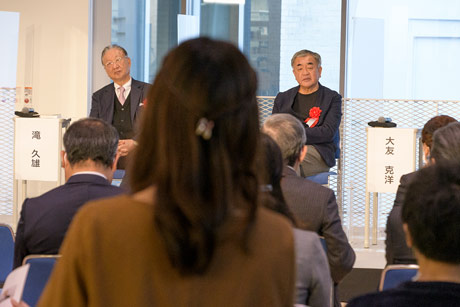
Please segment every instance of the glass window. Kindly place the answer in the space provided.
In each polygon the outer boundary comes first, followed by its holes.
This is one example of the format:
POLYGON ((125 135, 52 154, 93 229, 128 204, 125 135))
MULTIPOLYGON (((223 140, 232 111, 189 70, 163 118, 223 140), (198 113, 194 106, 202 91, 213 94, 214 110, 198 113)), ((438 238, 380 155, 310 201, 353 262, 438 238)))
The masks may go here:
POLYGON ((340 54, 340 26, 341 2, 336 0, 326 0, 322 1, 308 0, 300 2, 296 0, 246 0, 244 4, 205 3, 201 0, 138 0, 133 2, 125 0, 113 0, 112 42, 124 46, 128 51, 132 60, 132 74, 134 78, 146 81, 152 81, 162 59, 169 49, 177 45, 178 37, 178 16, 181 12, 198 17, 199 23, 199 35, 226 40, 235 44, 246 54, 259 75, 259 88, 258 95, 271 96, 297 85, 292 72, 290 61, 293 54, 300 49, 309 49, 321 54, 323 62, 322 84, 337 90, 339 86, 340 54))
POLYGON ((133 78, 147 82, 152 81, 159 65, 165 54, 173 47, 177 45, 177 17, 180 12, 181 0, 112 0, 112 42, 123 46, 127 51, 132 60, 131 74, 133 78))
POLYGON ((456 75, 460 68, 460 58, 457 56, 460 50, 460 2, 456 0, 443 0, 441 5, 438 1, 426 0, 349 0, 347 93, 348 97, 397 99, 443 99, 458 100, 460 96, 460 88, 456 85, 457 81, 456 75))

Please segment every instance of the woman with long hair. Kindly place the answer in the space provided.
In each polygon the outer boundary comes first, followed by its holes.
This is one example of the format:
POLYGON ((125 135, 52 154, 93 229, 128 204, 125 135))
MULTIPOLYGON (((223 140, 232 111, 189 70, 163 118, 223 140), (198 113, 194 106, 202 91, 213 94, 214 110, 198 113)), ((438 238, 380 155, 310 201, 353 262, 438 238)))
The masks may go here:
POLYGON ((205 38, 199 38, 182 43, 167 55, 149 92, 131 170, 131 187, 133 195, 96 201, 84 206, 74 219, 61 249, 62 257, 58 262, 40 302, 41 306, 292 306, 295 269, 293 234, 289 222, 284 218, 258 206, 259 182, 256 175, 255 162, 260 135, 256 97, 257 77, 244 55, 232 44, 205 38))

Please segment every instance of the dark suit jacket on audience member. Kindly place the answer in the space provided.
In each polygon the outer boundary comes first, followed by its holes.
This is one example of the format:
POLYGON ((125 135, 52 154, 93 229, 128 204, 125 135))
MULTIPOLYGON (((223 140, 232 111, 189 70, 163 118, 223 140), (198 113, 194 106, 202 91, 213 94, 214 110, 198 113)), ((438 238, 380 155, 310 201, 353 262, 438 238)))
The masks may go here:
POLYGON ((290 89, 284 92, 279 92, 275 99, 272 113, 288 113, 296 117, 304 124, 307 138, 307 144, 315 147, 327 165, 331 167, 335 165, 335 159, 339 151, 339 129, 342 113, 342 97, 337 92, 319 84, 317 103, 316 105, 322 110, 318 123, 314 128, 308 128, 304 122, 305 118, 293 111, 292 107, 299 88, 299 86, 290 89))
POLYGON ((14 267, 21 266, 24 257, 30 254, 57 254, 65 234, 74 215, 81 206, 88 201, 121 194, 123 190, 110 184, 107 180, 100 176, 89 174, 77 174, 70 177, 66 183, 38 197, 26 199, 23 204, 17 230, 15 244, 14 267))
POLYGON ((406 282, 394 288, 381 292, 376 292, 368 294, 355 298, 348 303, 347 307, 388 307, 431 306, 454 307, 460 306, 460 284, 448 282, 406 282))
MULTIPOLYGON (((90 113, 90 117, 102 119, 111 124, 113 122, 115 95, 115 91, 114 82, 96 91, 92 96, 92 104, 90 113)), ((139 120, 144 100, 146 99, 150 84, 132 79, 131 90, 129 95, 131 103, 131 119, 134 129, 137 125, 137 121, 139 120)))
POLYGON ((411 249, 407 245, 405 239, 405 235, 403 230, 401 213, 405 195, 408 186, 415 176, 416 172, 412 172, 401 177, 393 207, 387 219, 386 232, 386 256, 387 264, 407 264, 416 263, 416 260, 411 249))
POLYGON ((355 259, 355 254, 344 232, 342 227, 335 196, 332 190, 309 180, 299 177, 293 169, 285 166, 281 183, 282 190, 286 201, 296 217, 304 224, 302 228, 315 232, 324 237, 327 245, 327 256, 331 272, 332 279, 336 283, 340 282, 352 269, 355 259))

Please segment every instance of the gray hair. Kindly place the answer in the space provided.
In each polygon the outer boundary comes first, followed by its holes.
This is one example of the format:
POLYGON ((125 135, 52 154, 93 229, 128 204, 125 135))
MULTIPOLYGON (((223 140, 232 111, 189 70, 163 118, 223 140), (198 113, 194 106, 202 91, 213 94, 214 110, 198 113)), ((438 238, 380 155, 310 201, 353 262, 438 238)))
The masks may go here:
POLYGON ((302 149, 306 142, 306 135, 304 126, 297 118, 289 114, 280 113, 271 115, 263 124, 262 131, 272 137, 281 149, 284 162, 285 163, 290 166, 294 166, 295 162, 299 157, 302 149))
POLYGON ((116 155, 119 138, 118 133, 113 126, 100 119, 92 118, 85 118, 77 121, 70 125, 65 134, 63 142, 68 162, 72 165, 89 160, 91 160, 105 167, 111 167, 116 155))
POLYGON ((304 57, 310 55, 315 59, 317 64, 318 64, 318 68, 321 67, 322 62, 321 61, 321 57, 318 53, 308 50, 304 49, 299 51, 294 54, 291 60, 291 67, 294 68, 294 63, 296 58, 300 57, 304 57))
POLYGON ((123 56, 128 56, 128 54, 126 50, 122 47, 116 44, 112 44, 107 46, 102 50, 101 57, 101 62, 104 66, 103 59, 103 57, 107 51, 116 48, 114 49, 118 49, 125 55, 123 56))
POLYGON ((431 157, 437 162, 454 162, 460 165, 460 122, 453 122, 435 131, 433 135, 433 140, 431 152, 431 157))

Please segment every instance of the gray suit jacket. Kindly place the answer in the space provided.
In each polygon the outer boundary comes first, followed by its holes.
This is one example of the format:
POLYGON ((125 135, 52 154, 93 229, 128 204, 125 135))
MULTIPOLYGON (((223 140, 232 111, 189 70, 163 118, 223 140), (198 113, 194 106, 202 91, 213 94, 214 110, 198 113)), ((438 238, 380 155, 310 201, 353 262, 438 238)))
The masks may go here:
POLYGON ((411 249, 407 246, 403 229, 403 224, 401 215, 402 211, 402 207, 406 192, 408 186, 415 176, 417 172, 412 172, 401 177, 393 207, 389 215, 388 216, 386 228, 386 256, 387 264, 408 264, 417 263, 414 255, 411 249))
POLYGON ((329 268, 324 250, 316 233, 298 229, 294 229, 295 246, 296 256, 296 292, 295 303, 302 304, 314 307, 324 307, 331 306, 332 281, 329 272, 329 268))
POLYGON ((285 166, 281 183, 282 190, 286 201, 288 205, 296 217, 304 224, 302 229, 313 231, 324 237, 327 245, 327 256, 333 281, 338 284, 352 269, 355 259, 355 254, 343 230, 338 212, 338 208, 334 192, 330 189, 304 178, 299 177, 293 169, 285 166))
MULTIPOLYGON (((102 119, 112 125, 113 120, 114 110, 115 93, 114 82, 96 91, 92 96, 92 104, 90 113, 90 117, 102 119)), ((150 84, 132 79, 131 90, 129 95, 131 103, 131 121, 133 124, 133 128, 137 126, 137 121, 139 120, 144 100, 147 96, 148 91, 150 84)))

